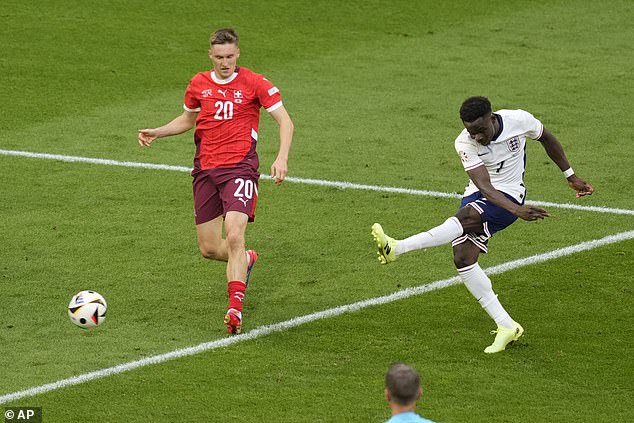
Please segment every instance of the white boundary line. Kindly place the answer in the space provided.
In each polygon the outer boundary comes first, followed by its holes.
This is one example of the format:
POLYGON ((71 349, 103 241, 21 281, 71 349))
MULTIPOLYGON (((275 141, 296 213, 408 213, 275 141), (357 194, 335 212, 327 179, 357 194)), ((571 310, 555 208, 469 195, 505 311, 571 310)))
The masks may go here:
MULTIPOLYGON (((62 161, 136 168, 185 172, 192 172, 190 167, 124 161, 52 154, 38 153, 14 150, 0 150, 0 155, 16 156, 32 158, 62 161)), ((286 177, 287 181, 296 183, 332 187, 340 189, 351 189, 395 193, 419 196, 426 196, 440 198, 462 198, 461 194, 425 190, 421 190, 373 185, 359 184, 347 182, 291 177, 286 177)), ((547 207, 623 215, 634 215, 634 210, 594 206, 585 206, 567 203, 559 203, 529 200, 525 203, 537 206, 547 207)), ((262 179, 272 179, 267 175, 262 175, 262 179)))
MULTIPOLYGON (((461 282, 460 277, 457 276, 412 288, 405 289, 388 295, 360 301, 293 318, 279 323, 262 326, 240 335, 225 338, 141 359, 38 386, 0 396, 0 404, 45 393, 67 387, 125 372, 149 365, 157 364, 178 358, 185 357, 247 341, 292 328, 315 321, 338 316, 347 313, 354 312, 372 306, 381 305, 455 285, 461 282)), ((634 231, 627 231, 595 240, 585 242, 544 253, 508 262, 485 269, 486 273, 490 275, 502 273, 530 265, 536 264, 630 239, 634 239, 634 231)))

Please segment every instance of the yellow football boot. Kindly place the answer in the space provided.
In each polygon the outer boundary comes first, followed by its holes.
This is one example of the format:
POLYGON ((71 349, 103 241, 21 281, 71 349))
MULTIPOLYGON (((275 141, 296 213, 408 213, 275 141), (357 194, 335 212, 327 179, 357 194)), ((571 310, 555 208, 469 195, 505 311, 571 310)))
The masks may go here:
POLYGON ((514 326, 513 328, 507 328, 498 326, 497 330, 492 331, 491 333, 496 335, 494 342, 489 346, 485 348, 484 353, 495 353, 499 352, 504 351, 507 345, 519 339, 524 333, 524 329, 517 322, 513 322, 514 326))
POLYGON ((397 241, 390 237, 385 234, 380 224, 376 222, 372 227, 372 235, 376 243, 377 247, 378 260, 379 260, 381 264, 386 264, 395 261, 397 257, 395 251, 397 241))

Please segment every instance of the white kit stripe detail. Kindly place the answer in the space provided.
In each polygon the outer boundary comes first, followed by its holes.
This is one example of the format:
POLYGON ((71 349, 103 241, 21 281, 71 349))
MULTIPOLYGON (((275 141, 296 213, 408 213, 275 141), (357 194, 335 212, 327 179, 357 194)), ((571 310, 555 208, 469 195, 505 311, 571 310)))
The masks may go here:
POLYGON ((471 202, 467 204, 474 208, 479 214, 483 214, 484 212, 482 208, 475 202, 471 202))
POLYGON ((467 240, 467 235, 463 235, 457 238, 452 241, 452 246, 458 245, 459 244, 467 240))
POLYGON ((183 106, 184 110, 188 111, 189 112, 196 113, 201 111, 201 109, 200 107, 193 109, 189 108, 184 104, 183 106))
POLYGON ((538 140, 543 134, 544 127, 542 123, 539 133, 535 139, 538 140))
POLYGON ((474 268, 477 264, 478 263, 475 263, 473 264, 456 270, 460 273, 463 273, 468 271, 474 268))
MULTIPOLYGON (((387 295, 360 301, 293 318, 279 323, 258 327, 246 333, 209 342, 145 358, 38 386, 0 396, 0 404, 25 398, 121 373, 150 365, 157 364, 178 358, 189 356, 247 341, 300 326, 311 322, 334 317, 344 314, 358 311, 365 308, 389 303, 448 287, 461 283, 459 275, 450 278, 415 287, 409 288, 387 295)), ((487 275, 499 274, 526 266, 540 263, 630 239, 634 239, 634 231, 628 231, 544 253, 504 263, 484 270, 487 275)))
POLYGON ((215 73, 216 72, 212 70, 211 72, 210 70, 210 76, 212 80, 216 83, 221 85, 225 85, 231 82, 238 76, 238 72, 235 72, 227 78, 225 79, 218 78, 215 73))
POLYGON ((474 236, 470 233, 462 236, 452 241, 452 246, 455 246, 459 244, 467 241, 467 240, 472 242, 473 243, 484 252, 488 254, 488 249, 487 245, 482 242, 475 236, 474 236))
MULTIPOLYGON (((123 161, 52 154, 0 149, 0 155, 17 156, 32 158, 105 165, 161 170, 179 171, 188 173, 192 171, 190 167, 123 161)), ((462 198, 462 194, 424 190, 354 183, 341 181, 333 181, 293 177, 286 177, 285 181, 302 184, 332 187, 340 189, 350 189, 411 195, 441 198, 462 198)), ((634 210, 596 206, 585 206, 567 203, 558 203, 528 200, 526 204, 543 207, 547 207, 622 215, 634 215, 634 210)), ((262 175, 260 179, 273 179, 267 175, 262 175)))
POLYGON ((280 102, 278 102, 266 109, 268 113, 269 112, 270 113, 276 110, 282 106, 283 104, 281 100, 280 102))
POLYGON ((471 170, 484 165, 484 162, 481 161, 473 165, 466 167, 465 166, 465 171, 471 170))

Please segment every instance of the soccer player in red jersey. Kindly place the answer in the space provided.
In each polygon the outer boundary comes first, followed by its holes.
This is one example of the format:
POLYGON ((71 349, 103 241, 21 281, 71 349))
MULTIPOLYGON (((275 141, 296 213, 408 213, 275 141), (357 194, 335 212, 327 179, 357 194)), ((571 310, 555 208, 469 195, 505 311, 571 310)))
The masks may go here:
POLYGON ((242 324, 242 305, 251 270, 257 259, 257 253, 252 250, 245 251, 245 235, 247 223, 254 220, 258 193, 259 161, 256 151, 260 108, 264 107, 280 126, 280 145, 278 154, 270 169, 271 176, 279 186, 284 180, 288 171, 287 164, 294 128, 292 121, 283 105, 278 88, 261 75, 236 65, 240 52, 238 35, 232 28, 216 30, 210 37, 209 56, 213 64, 213 70, 199 73, 192 78, 185 94, 184 113, 162 127, 138 130, 138 141, 141 146, 149 146, 155 139, 183 133, 195 127, 194 137, 196 152, 192 174, 195 216, 199 249, 205 258, 227 262, 229 305, 224 320, 229 333, 240 333, 242 324), (225 238, 221 237, 224 223, 225 238))

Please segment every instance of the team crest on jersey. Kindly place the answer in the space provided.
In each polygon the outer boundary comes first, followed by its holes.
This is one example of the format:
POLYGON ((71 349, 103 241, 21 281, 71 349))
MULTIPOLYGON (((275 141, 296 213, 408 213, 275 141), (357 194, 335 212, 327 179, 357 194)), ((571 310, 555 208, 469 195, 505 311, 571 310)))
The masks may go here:
POLYGON ((206 89, 201 92, 201 93, 204 98, 212 96, 212 89, 206 89))
POLYGON ((461 159, 463 162, 467 162, 468 161, 468 157, 466 153, 467 152, 461 151, 459 151, 459 156, 460 154, 461 159))
POLYGON ((518 136, 516 136, 512 138, 508 140, 507 139, 507 144, 509 151, 514 152, 518 151, 520 148, 520 141, 518 136))
POLYGON ((234 98, 235 103, 242 103, 243 95, 241 91, 242 90, 234 90, 234 98))

